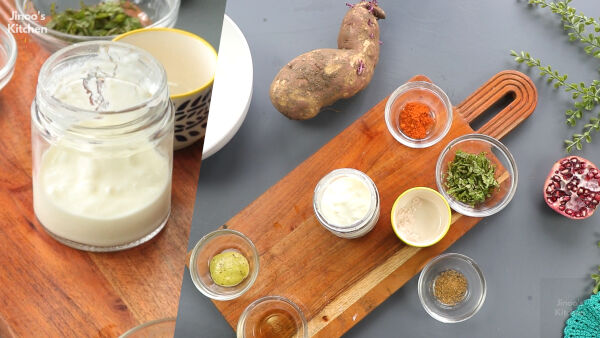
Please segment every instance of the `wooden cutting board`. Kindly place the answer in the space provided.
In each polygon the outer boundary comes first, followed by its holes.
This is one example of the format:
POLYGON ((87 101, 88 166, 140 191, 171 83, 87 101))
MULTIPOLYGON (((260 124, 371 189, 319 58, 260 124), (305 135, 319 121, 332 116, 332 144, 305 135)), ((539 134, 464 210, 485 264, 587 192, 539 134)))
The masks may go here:
MULTIPOLYGON (((384 109, 387 99, 383 100, 226 223, 225 227, 240 231, 253 240, 260 254, 260 270, 258 278, 252 288, 238 299, 226 302, 214 301, 215 305, 234 329, 243 309, 255 299, 268 295, 286 296, 300 306, 307 318, 310 336, 331 337, 342 335, 415 275, 428 261, 441 253, 476 224, 481 219, 452 214, 452 227, 442 241, 428 248, 416 248, 405 245, 394 235, 390 221, 390 210, 397 196, 407 189, 416 186, 427 186, 435 189, 435 165, 439 154, 448 142, 461 135, 474 132, 469 123, 506 95, 514 95, 513 101, 477 131, 500 139, 513 129, 534 111, 537 101, 536 88, 528 77, 516 71, 504 71, 497 74, 454 109, 454 118, 451 130, 441 142, 427 149, 411 149, 397 142, 388 131, 384 119, 384 109), (375 228, 366 237, 350 240, 338 238, 326 230, 318 223, 312 208, 313 191, 318 181, 331 170, 345 167, 356 168, 368 174, 378 186, 381 199, 381 216, 375 228)), ((423 76, 416 76, 412 80, 429 80, 423 76)))
MULTIPOLYGON (((11 337, 11 332, 20 337, 116 337, 132 327, 151 320, 176 316, 202 153, 201 143, 177 152, 174 159, 172 207, 171 216, 164 230, 154 239, 140 247, 116 253, 89 253, 69 248, 53 240, 37 222, 32 207, 30 124, 30 106, 34 96, 38 72, 48 54, 26 35, 17 33, 18 53, 15 74, 7 86, 0 91, 0 337, 11 337)), ((0 22, 6 25, 13 10, 14 1, 0 0, 0 22)))

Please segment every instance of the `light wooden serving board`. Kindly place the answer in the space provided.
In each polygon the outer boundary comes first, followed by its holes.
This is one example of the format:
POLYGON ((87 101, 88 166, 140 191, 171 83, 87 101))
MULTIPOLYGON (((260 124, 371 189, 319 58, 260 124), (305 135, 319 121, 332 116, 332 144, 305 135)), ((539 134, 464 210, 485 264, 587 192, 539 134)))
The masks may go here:
MULTIPOLYGON (((397 142, 388 131, 384 118, 384 109, 387 99, 383 100, 226 223, 225 227, 240 231, 250 237, 260 252, 260 270, 258 278, 252 288, 238 299, 226 302, 214 301, 215 305, 235 330, 240 314, 250 302, 265 295, 280 295, 291 299, 302 308, 308 321, 310 336, 331 337, 342 335, 415 275, 428 261, 441 253, 476 224, 481 219, 452 214, 452 226, 442 241, 431 247, 421 249, 405 245, 394 235, 390 221, 390 213, 393 202, 404 190, 417 186, 435 187, 435 165, 439 154, 448 142, 461 135, 474 132, 469 123, 504 96, 513 93, 515 99, 477 131, 501 139, 534 111, 537 101, 536 88, 528 77, 516 71, 503 71, 495 76, 454 109, 454 118, 451 130, 441 142, 427 149, 411 149, 397 142), (313 191, 318 181, 331 170, 345 167, 355 168, 368 174, 378 187, 381 199, 381 216, 375 228, 366 237, 350 240, 338 238, 323 228, 316 219, 312 207, 313 191)), ((417 76, 410 80, 430 81, 424 76, 417 76)))
MULTIPOLYGON (((37 221, 32 208, 31 164, 30 107, 34 97, 39 69, 49 54, 43 50, 25 34, 16 34, 18 54, 14 76, 5 88, 0 90, 0 337, 91 337, 116 337, 133 327, 151 320, 176 316, 202 153, 201 143, 176 152, 174 159, 172 203, 172 212, 166 227, 151 241, 133 249, 115 253, 93 253, 76 250, 60 244, 47 234, 37 221)), ((6 25, 14 9, 14 2, 0 0, 0 23, 6 25)))

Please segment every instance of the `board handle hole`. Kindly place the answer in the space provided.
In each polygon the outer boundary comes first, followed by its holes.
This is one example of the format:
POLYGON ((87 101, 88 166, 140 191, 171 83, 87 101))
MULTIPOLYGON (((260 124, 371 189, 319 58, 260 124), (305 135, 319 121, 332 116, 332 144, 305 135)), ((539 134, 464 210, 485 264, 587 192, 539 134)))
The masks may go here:
POLYGON ((489 107, 475 118, 470 124, 473 130, 479 130, 490 120, 505 108, 511 104, 515 100, 516 96, 515 91, 509 91, 497 101, 489 106, 489 107))

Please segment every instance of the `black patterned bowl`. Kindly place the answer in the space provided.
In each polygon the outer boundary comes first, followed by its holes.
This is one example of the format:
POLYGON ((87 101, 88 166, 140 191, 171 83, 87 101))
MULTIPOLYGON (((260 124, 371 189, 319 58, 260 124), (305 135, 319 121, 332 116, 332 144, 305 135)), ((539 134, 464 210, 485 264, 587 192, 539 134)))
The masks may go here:
POLYGON ((174 150, 180 149, 192 144, 205 136, 212 91, 212 82, 211 86, 205 90, 190 98, 187 97, 183 99, 172 98, 175 108, 175 130, 174 150))

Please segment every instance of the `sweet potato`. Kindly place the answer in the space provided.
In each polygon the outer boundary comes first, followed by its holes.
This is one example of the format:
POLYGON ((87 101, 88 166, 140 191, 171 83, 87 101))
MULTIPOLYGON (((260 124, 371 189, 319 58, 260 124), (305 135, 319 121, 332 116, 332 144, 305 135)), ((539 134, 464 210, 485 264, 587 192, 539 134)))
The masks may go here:
POLYGON ((281 69, 272 82, 270 89, 270 98, 276 109, 289 118, 302 120, 311 118, 317 115, 322 108, 330 105, 340 99, 351 97, 367 86, 373 76, 375 67, 378 61, 380 48, 378 19, 385 19, 385 13, 377 4, 376 0, 351 5, 343 20, 338 37, 338 49, 318 49, 302 54, 291 61, 281 69))

